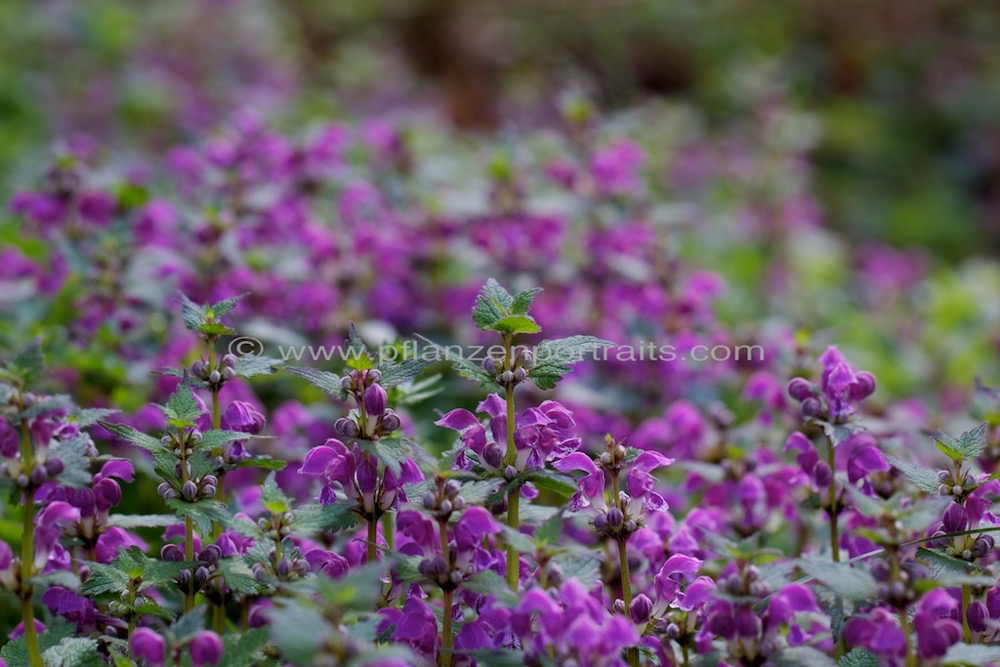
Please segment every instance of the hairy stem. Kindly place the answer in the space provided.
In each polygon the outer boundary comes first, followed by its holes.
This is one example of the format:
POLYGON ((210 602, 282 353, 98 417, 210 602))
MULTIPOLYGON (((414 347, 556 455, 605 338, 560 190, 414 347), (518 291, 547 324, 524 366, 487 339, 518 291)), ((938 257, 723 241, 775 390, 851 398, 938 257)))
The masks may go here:
POLYGON ((388 511, 383 516, 382 520, 383 534, 388 550, 393 551, 395 548, 395 531, 394 512, 388 511))
MULTIPOLYGON (((507 386, 505 391, 506 395, 506 410, 507 414, 506 427, 507 449, 505 461, 506 465, 515 465, 517 454, 514 434, 515 426, 514 386, 507 386)), ((519 552, 513 544, 508 544, 507 551, 507 583, 515 593, 518 589, 519 577, 519 552)), ((520 489, 519 485, 515 485, 509 490, 507 519, 509 527, 515 531, 519 531, 519 505, 520 489)), ((508 335, 504 337, 505 355, 505 367, 510 368, 513 362, 512 347, 512 337, 508 335)))
MULTIPOLYGON (((829 489, 829 506, 830 536, 832 555, 833 562, 840 562, 838 526, 837 497, 836 482, 831 478, 829 489)), ((831 474, 835 473, 835 449, 832 441, 828 441, 828 463, 831 470, 831 474)))
MULTIPOLYGON (((21 608, 25 641, 28 653, 30 667, 42 667, 43 663, 35 623, 33 603, 33 588, 30 583, 33 573, 34 547, 34 487, 29 485, 24 494, 24 508, 20 587, 21 608)), ((21 453, 26 472, 29 475, 34 465, 34 453, 27 419, 21 421, 21 453)))
POLYGON ((916 657, 913 652, 911 634, 909 624, 909 620, 907 616, 905 608, 898 611, 901 630, 906 639, 905 646, 906 663, 907 667, 917 667, 916 657))
POLYGON ((452 660, 452 624, 453 602, 453 591, 444 591, 443 596, 442 642, 440 657, 440 661, 441 667, 450 667, 452 660))
POLYGON ((366 563, 373 563, 376 561, 377 553, 377 528, 378 524, 377 519, 373 519, 369 520, 367 526, 367 542, 366 563))

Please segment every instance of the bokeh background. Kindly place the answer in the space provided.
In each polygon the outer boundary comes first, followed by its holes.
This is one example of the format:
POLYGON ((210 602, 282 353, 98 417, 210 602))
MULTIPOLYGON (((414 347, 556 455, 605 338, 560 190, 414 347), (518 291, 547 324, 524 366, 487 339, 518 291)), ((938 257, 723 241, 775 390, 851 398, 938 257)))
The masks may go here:
POLYGON ((0 162, 6 191, 36 170, 38 150, 66 133, 85 131, 118 150, 171 146, 249 106, 275 122, 290 126, 321 116, 422 108, 441 114, 460 128, 485 132, 550 119, 560 92, 583 91, 608 113, 654 98, 692 110, 700 124, 714 125, 742 118, 764 98, 772 97, 809 114, 818 126, 815 145, 809 148, 814 188, 824 206, 826 223, 858 240, 882 239, 897 245, 918 244, 945 262, 997 251, 1000 235, 1000 13, 992 4, 939 0, 882 0, 876 3, 813 0, 760 3, 720 0, 693 3, 632 0, 553 0, 542 4, 517 0, 287 0, 182 0, 166 3, 39 1, 0 4, 0 122, 3 128, 0 162))

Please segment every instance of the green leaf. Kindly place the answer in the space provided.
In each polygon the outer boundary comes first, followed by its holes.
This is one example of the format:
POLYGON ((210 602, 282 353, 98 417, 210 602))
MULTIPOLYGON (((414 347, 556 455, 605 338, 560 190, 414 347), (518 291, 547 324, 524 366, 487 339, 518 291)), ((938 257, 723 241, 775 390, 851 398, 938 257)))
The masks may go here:
POLYGON ((870 573, 865 570, 853 567, 849 564, 817 561, 798 561, 799 567, 808 575, 819 581, 838 594, 849 600, 856 601, 863 600, 874 596, 877 583, 870 573))
POLYGON ((268 642, 268 634, 266 630, 261 628, 248 630, 241 635, 228 634, 223 637, 223 656, 217 667, 251 667, 260 661, 261 651, 268 642))
POLYGON ((261 456, 256 456, 238 461, 235 465, 236 468, 247 468, 249 467, 275 471, 283 470, 287 465, 287 461, 282 460, 263 455, 261 456))
POLYGON ((210 314, 215 318, 219 318, 229 313, 236 305, 251 293, 247 292, 218 302, 214 304, 206 311, 206 315, 210 314))
POLYGON ((237 375, 248 378, 264 374, 271 374, 275 373, 282 362, 279 360, 264 356, 254 356, 248 355, 239 357, 234 371, 237 375))
POLYGON ((40 337, 36 337, 23 348, 14 355, 7 365, 7 369, 15 375, 28 382, 40 375, 45 367, 44 355, 42 349, 40 337))
POLYGON ((967 573, 972 569, 976 569, 973 564, 963 560, 955 558, 935 549, 920 547, 916 553, 916 557, 925 559, 945 568, 963 573, 967 573))
POLYGON ((578 555, 564 553, 558 555, 554 560, 559 566, 563 580, 570 579, 576 579, 589 588, 593 587, 600 579, 600 563, 599 559, 590 554, 578 555))
POLYGON ((290 511, 292 505, 291 501, 277 485, 275 473, 271 472, 267 477, 263 485, 260 500, 261 505, 273 513, 282 513, 290 511))
POLYGON ((194 302, 182 292, 179 294, 182 306, 182 318, 187 329, 196 331, 206 322, 205 309, 194 302))
POLYGON ((342 378, 333 373, 312 368, 306 367, 285 366, 284 370, 300 377, 326 392, 342 399, 347 397, 342 385, 342 378))
POLYGON ((942 665, 967 665, 971 667, 977 667, 995 662, 1000 660, 1000 646, 994 645, 957 643, 949 648, 942 661, 942 665))
POLYGON ((448 361, 460 376, 473 381, 485 389, 493 391, 501 388, 495 377, 491 375, 480 365, 464 358, 461 352, 457 352, 451 348, 434 344, 429 349, 434 351, 437 358, 448 361))
POLYGON ((200 451, 217 450, 233 442, 246 440, 256 437, 250 434, 242 432, 229 430, 210 430, 202 433, 202 439, 193 450, 200 451))
POLYGON ((356 370, 364 370, 373 368, 371 354, 360 336, 354 323, 350 322, 348 340, 346 359, 347 366, 356 370))
POLYGON ((235 593, 242 594, 258 593, 262 590, 262 586, 256 579, 250 568, 242 558, 226 558, 218 561, 218 567, 228 587, 235 593))
POLYGON ((291 603, 286 606, 274 608, 269 614, 269 627, 272 640, 286 661, 299 665, 310 665, 319 648, 335 631, 319 611, 303 605, 291 603))
POLYGON ((904 474, 904 476, 920 489, 929 493, 933 493, 937 491, 941 484, 938 479, 938 472, 930 468, 911 463, 901 460, 889 455, 885 455, 890 464, 904 474))
POLYGON ((429 365, 428 361, 421 359, 410 359, 397 363, 393 362, 389 362, 379 365, 378 369, 381 374, 381 378, 379 384, 386 389, 405 383, 417 376, 429 365))
POLYGON ((491 570, 482 570, 469 579, 463 586, 467 590, 483 595, 492 595, 502 605, 510 607, 515 606, 519 600, 518 596, 512 592, 503 577, 491 570))
POLYGON ((848 491, 855 509, 863 515, 870 518, 880 518, 888 513, 887 505, 879 499, 865 495, 862 491, 850 484, 846 484, 844 488, 848 491))
POLYGON ((222 525, 228 525, 231 518, 224 504, 219 501, 212 499, 202 500, 196 503, 188 503, 179 498, 173 498, 166 501, 167 506, 173 511, 183 518, 191 518, 199 535, 209 535, 213 527, 213 522, 222 525))
POLYGON ((410 440, 403 438, 383 438, 376 440, 357 439, 357 443, 362 450, 377 457, 385 466, 398 476, 401 471, 401 464, 407 459, 413 457, 413 452, 410 440))
POLYGON ((81 586, 81 594, 90 597, 95 597, 110 594, 118 595, 128 590, 129 576, 115 567, 98 563, 91 563, 91 575, 81 586))
POLYGON ((98 421, 99 425, 113 434, 120 439, 139 446, 153 453, 168 453, 168 451, 158 439, 143 433, 130 426, 122 424, 115 424, 103 421, 98 421))
POLYGON ((82 637, 70 637, 62 640, 59 644, 44 651, 42 656, 45 667, 102 667, 105 663, 99 651, 97 642, 93 639, 82 637))
POLYGON ((528 376, 539 389, 551 389, 569 372, 570 366, 582 360, 588 355, 599 349, 612 346, 612 342, 591 336, 572 336, 567 338, 543 341, 535 350, 535 363, 528 376))
POLYGON ((908 507, 899 514, 899 520, 908 531, 922 533, 939 519, 943 512, 952 502, 951 498, 935 496, 923 499, 908 507))
POLYGON ((862 648, 854 648, 851 652, 841 658, 839 662, 839 667, 880 667, 881 664, 877 655, 866 649, 862 648))
MULTIPOLYGON (((48 628, 38 636, 40 648, 43 653, 49 649, 60 644, 64 640, 76 634, 76 624, 70 624, 60 617, 55 620, 48 628)), ((29 661, 24 635, 8 642, 0 650, 0 658, 7 662, 8 667, 28 667, 29 661)))
POLYGON ((121 412, 119 409, 99 408, 91 408, 89 409, 78 409, 74 414, 76 420, 80 427, 84 428, 92 425, 101 420, 121 412))
POLYGON ((496 280, 490 278, 484 286, 477 297, 475 306, 473 310, 473 321, 480 330, 491 330, 495 324, 510 314, 514 299, 496 280))
POLYGON ((521 651, 510 649, 485 649, 481 650, 455 650, 455 656, 464 656, 475 660, 477 664, 486 667, 521 667, 526 664, 525 653, 521 651))
POLYGON ((316 504, 300 507, 294 513, 293 529, 302 532, 314 532, 339 531, 355 526, 357 519, 350 504, 342 503, 324 506, 316 504))
POLYGON ((536 295, 542 291, 541 287, 519 292, 513 299, 510 309, 511 314, 518 315, 523 315, 528 313, 536 295))
POLYGON ((815 420, 815 423, 821 426, 830 443, 834 447, 839 446, 856 434, 865 431, 864 427, 859 424, 851 422, 843 424, 836 424, 821 420, 815 420))
POLYGON ((179 643, 187 640, 205 627, 205 606, 198 606, 182 616, 174 623, 168 631, 168 633, 173 640, 179 643))
POLYGON ((939 449, 954 461, 962 461, 977 457, 985 449, 987 422, 983 422, 973 429, 962 433, 958 438, 954 438, 947 434, 939 431, 932 436, 939 449))
POLYGON ((225 335, 234 335, 236 331, 223 323, 218 321, 213 321, 209 322, 206 322, 198 327, 198 332, 207 336, 213 337, 217 337, 225 335))
POLYGON ((512 335, 523 334, 534 334, 543 330, 532 317, 527 315, 510 315, 494 323, 491 328, 499 333, 512 335))
POLYGON ((61 411, 72 412, 78 409, 77 407, 69 396, 60 394, 60 395, 49 396, 38 400, 19 414, 17 418, 29 420, 50 412, 61 411))
POLYGON ((181 383, 169 398, 166 404, 162 406, 158 406, 167 418, 169 423, 179 427, 193 425, 200 416, 204 414, 205 410, 201 408, 195 398, 191 388, 187 383, 181 383))
POLYGON ((89 437, 81 434, 67 440, 57 441, 51 448, 50 456, 62 460, 65 469, 56 477, 62 485, 74 488, 82 488, 90 485, 92 478, 90 471, 90 460, 87 455, 89 447, 89 437))

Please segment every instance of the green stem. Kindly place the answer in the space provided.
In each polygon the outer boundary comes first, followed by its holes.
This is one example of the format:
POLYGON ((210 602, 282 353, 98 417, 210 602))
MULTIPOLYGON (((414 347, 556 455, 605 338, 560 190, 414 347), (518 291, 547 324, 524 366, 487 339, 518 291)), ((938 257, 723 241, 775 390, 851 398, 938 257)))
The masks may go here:
MULTIPOLYGON (((506 465, 515 465, 517 454, 514 434, 515 430, 515 417, 514 390, 513 386, 507 386, 505 391, 506 397, 506 427, 507 449, 505 461, 506 465)), ((507 582, 513 591, 517 592, 519 580, 519 552, 513 544, 508 544, 507 551, 507 582)), ((519 485, 515 485, 509 490, 507 521, 510 528, 515 532, 519 530, 519 507, 520 489, 519 485)), ((512 343, 512 336, 506 334, 504 338, 505 354, 505 367, 509 369, 513 366, 512 343)))
POLYGON ((377 551, 377 520, 373 519, 368 521, 367 528, 367 544, 366 563, 373 563, 376 561, 377 551))
MULTIPOLYGON (((624 605, 624 613, 628 616, 629 610, 632 600, 632 593, 626 543, 625 538, 618 539, 622 589, 624 605)), ((630 648, 628 651, 628 659, 630 667, 638 667, 638 653, 636 648, 630 648)))
MULTIPOLYGON (((22 618, 24 625, 25 643, 28 653, 30 667, 43 667, 40 646, 35 626, 33 602, 33 589, 31 583, 33 572, 34 548, 34 499, 35 489, 30 484, 24 493, 23 537, 22 541, 20 590, 22 618)), ((34 453, 27 419, 21 421, 21 452, 26 474, 30 475, 34 465, 34 453)))
POLYGON ((450 667, 452 659, 452 624, 453 602, 453 591, 444 591, 443 596, 442 642, 440 658, 441 667, 450 667))
POLYGON ((838 526, 837 497, 835 478, 835 449, 832 441, 828 441, 828 462, 832 476, 829 487, 830 537, 831 542, 832 558, 834 562, 840 562, 838 526))
POLYGON ((394 513, 391 511, 384 513, 382 520, 383 534, 388 550, 393 551, 395 548, 395 540, 394 513))
POLYGON ((221 602, 213 608, 213 623, 214 631, 221 636, 224 632, 225 628, 225 602, 221 602))
POLYGON ((686 645, 681 646, 682 651, 683 665, 685 667, 689 667, 689 651, 686 645))
POLYGON ((911 634, 909 626, 909 622, 905 608, 899 610, 898 614, 901 628, 903 634, 906 639, 905 646, 906 663, 907 667, 917 667, 916 657, 913 652, 911 641, 911 634))
POLYGON ((961 604, 960 611, 962 623, 964 643, 971 643, 971 630, 968 619, 968 609, 970 605, 971 590, 969 584, 963 584, 961 588, 961 604))

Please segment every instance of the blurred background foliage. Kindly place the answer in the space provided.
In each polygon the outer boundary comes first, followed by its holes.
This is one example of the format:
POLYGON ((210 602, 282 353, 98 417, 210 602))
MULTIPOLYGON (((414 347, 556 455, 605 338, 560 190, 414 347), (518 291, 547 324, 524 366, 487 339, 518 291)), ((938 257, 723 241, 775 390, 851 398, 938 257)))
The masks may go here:
POLYGON ((881 239, 897 245, 920 244, 944 262, 997 250, 1000 239, 1000 21, 1000 5, 949 0, 777 0, 766 3, 731 0, 681 2, 654 0, 359 0, 177 0, 167 3, 49 0, 30 3, 6 0, 0 3, 0 166, 6 195, 16 174, 30 170, 44 146, 61 133, 87 131, 118 150, 163 148, 228 117, 235 107, 247 107, 290 126, 309 118, 422 104, 442 111, 459 127, 485 131, 523 122, 544 122, 555 106, 554 91, 578 88, 611 112, 653 96, 695 107, 703 124, 724 123, 741 116, 763 96, 774 95, 815 116, 821 129, 811 156, 817 190, 829 224, 858 240, 881 239))

